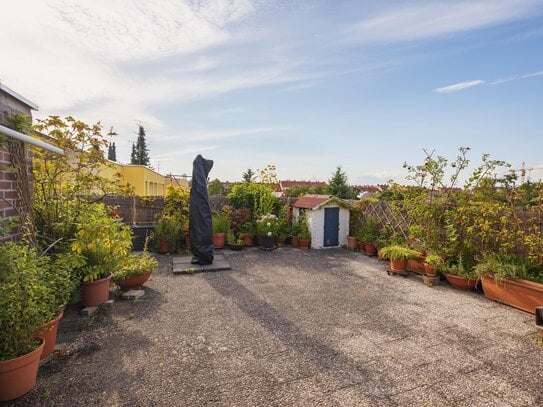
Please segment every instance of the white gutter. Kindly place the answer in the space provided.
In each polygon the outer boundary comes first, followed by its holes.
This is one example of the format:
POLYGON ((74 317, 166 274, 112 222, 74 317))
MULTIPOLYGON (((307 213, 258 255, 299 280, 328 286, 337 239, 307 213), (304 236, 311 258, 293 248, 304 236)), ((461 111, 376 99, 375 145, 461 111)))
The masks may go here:
POLYGON ((60 155, 64 155, 64 151, 57 147, 19 132, 16 131, 2 125, 0 125, 0 133, 13 138, 21 141, 25 143, 30 144, 35 146, 60 155))

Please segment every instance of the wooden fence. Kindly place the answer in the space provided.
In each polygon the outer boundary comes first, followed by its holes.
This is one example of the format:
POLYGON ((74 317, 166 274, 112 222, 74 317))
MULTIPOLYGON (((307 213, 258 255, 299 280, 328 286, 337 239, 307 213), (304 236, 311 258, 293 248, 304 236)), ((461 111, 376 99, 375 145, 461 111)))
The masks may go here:
MULTIPOLYGON (((115 207, 124 214, 123 223, 133 225, 151 225, 155 223, 157 218, 162 214, 165 206, 164 198, 162 196, 148 197, 130 196, 130 197, 115 195, 108 195, 103 198, 102 202, 109 206, 115 207)), ((227 203, 227 198, 224 196, 210 196, 210 203, 212 212, 220 212, 227 203)))

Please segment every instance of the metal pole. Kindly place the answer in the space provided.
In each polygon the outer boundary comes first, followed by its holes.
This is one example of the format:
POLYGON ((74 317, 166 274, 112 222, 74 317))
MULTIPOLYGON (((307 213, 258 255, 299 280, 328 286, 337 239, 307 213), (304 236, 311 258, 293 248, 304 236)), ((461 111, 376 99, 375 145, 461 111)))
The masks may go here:
POLYGON ((0 133, 5 134, 5 135, 24 142, 46 150, 59 155, 64 155, 64 151, 57 147, 51 145, 42 141, 29 136, 11 129, 0 124, 0 133))

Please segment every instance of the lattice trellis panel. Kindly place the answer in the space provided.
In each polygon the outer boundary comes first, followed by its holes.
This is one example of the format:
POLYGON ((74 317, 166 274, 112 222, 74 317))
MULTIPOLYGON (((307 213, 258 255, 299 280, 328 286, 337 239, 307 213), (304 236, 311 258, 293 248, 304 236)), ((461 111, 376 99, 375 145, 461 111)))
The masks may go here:
POLYGON ((369 202, 362 212, 362 217, 366 217, 370 216, 378 220, 382 227, 387 226, 397 233, 402 235, 407 238, 409 232, 409 228, 413 221, 404 213, 392 210, 391 206, 386 202, 369 202))

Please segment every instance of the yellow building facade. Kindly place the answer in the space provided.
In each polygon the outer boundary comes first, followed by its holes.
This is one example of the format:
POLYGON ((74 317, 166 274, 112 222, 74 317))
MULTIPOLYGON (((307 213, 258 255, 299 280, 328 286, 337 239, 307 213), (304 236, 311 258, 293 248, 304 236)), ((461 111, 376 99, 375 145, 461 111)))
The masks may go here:
POLYGON ((130 184, 134 189, 134 193, 139 196, 164 196, 166 191, 166 178, 157 172, 141 165, 125 165, 114 162, 110 162, 111 166, 110 168, 104 168, 100 175, 113 180, 118 173, 121 177, 121 181, 130 184))

